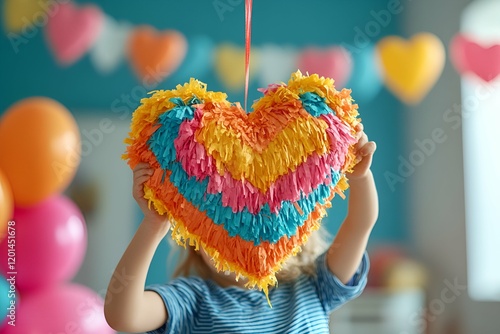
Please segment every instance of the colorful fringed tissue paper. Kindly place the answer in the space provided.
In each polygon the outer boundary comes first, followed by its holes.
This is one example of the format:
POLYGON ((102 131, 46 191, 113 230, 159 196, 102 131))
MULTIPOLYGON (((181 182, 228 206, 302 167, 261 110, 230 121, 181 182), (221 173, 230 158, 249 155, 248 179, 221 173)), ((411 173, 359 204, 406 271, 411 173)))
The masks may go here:
POLYGON ((295 72, 287 84, 274 84, 262 90, 264 96, 253 104, 253 112, 247 114, 238 103, 229 103, 225 93, 207 91, 205 84, 193 79, 173 90, 153 92, 150 97, 142 99, 141 104, 133 115, 127 151, 124 156, 132 169, 138 162, 147 162, 156 170, 145 186, 145 197, 160 214, 167 214, 172 224, 172 238, 181 245, 201 246, 213 258, 219 270, 230 270, 248 279, 248 286, 257 287, 268 294, 268 287, 277 284, 275 275, 287 258, 296 254, 312 232, 318 228, 335 193, 341 194, 348 187, 344 174, 354 166, 355 126, 359 123, 357 105, 353 104, 349 90, 336 91, 333 79, 295 72))

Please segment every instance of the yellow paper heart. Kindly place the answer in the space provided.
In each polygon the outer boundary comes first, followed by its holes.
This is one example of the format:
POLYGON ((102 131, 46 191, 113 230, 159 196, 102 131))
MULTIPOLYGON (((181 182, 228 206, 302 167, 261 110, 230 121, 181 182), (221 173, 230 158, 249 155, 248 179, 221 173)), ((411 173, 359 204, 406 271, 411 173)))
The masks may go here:
POLYGON ((4 7, 4 19, 6 30, 12 32, 21 32, 23 28, 25 29, 29 26, 35 26, 39 28, 47 22, 49 15, 53 13, 58 5, 57 3, 53 4, 49 4, 47 0, 5 0, 4 7))
POLYGON ((444 67, 445 61, 445 48, 439 38, 432 34, 428 33, 422 33, 413 36, 410 41, 394 36, 390 36, 383 39, 377 45, 382 66, 384 79, 387 86, 394 94, 404 102, 408 104, 415 104, 421 101, 438 79, 444 67))
MULTIPOLYGON (((223 44, 216 50, 215 61, 215 69, 219 78, 228 89, 235 91, 240 90, 244 87, 245 81, 245 49, 229 44, 223 44)), ((253 75, 258 67, 259 56, 258 52, 251 50, 250 75, 253 75)))

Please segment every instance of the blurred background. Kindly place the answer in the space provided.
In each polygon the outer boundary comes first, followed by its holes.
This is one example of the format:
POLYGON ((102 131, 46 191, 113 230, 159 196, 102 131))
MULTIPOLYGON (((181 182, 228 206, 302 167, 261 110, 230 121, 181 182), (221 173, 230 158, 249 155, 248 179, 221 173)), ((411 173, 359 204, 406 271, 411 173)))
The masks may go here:
MULTIPOLYGON (((380 201, 380 217, 370 239, 369 250, 372 260, 370 287, 361 297, 332 315, 332 333, 500 333, 500 246, 500 216, 495 199, 500 198, 498 131, 494 128, 500 119, 500 1, 486 0, 467 1, 393 0, 349 1, 312 0, 308 1, 254 1, 253 10, 249 103, 262 95, 256 88, 287 80, 296 69, 335 78, 337 88, 351 88, 367 133, 378 147, 372 170, 376 180, 380 201)), ((3 0, 0 7, 3 32, 0 38, 0 122, 0 199, 14 198, 14 214, 0 204, 2 225, 14 217, 20 231, 19 221, 60 219, 62 226, 78 215, 78 222, 71 225, 76 244, 54 247, 53 254, 74 253, 67 270, 47 278, 47 286, 69 281, 66 293, 46 291, 44 297, 72 309, 72 300, 92 298, 97 315, 112 272, 140 222, 141 214, 131 195, 131 171, 122 159, 132 114, 142 98, 154 89, 170 89, 194 77, 207 84, 209 90, 227 92, 230 101, 244 103, 244 0, 127 1, 109 0, 3 0), (66 154, 73 154, 72 162, 62 167, 62 177, 47 183, 37 196, 26 179, 36 174, 38 146, 29 134, 37 133, 37 124, 63 128, 66 154), (58 192, 65 195, 51 200, 70 213, 56 217, 35 206, 58 192), (29 108, 57 109, 56 121, 39 119, 29 108), (26 135, 18 128, 30 121, 36 123, 26 135), (33 153, 11 153, 17 143, 33 153), (18 158, 27 162, 21 166, 14 164, 18 158), (45 97, 50 99, 26 100, 32 97, 45 97), (81 145, 71 139, 79 136, 81 145)), ((18 277, 17 289, 38 296, 27 298, 26 310, 17 310, 16 320, 44 305, 36 278, 36 263, 50 262, 39 253, 48 245, 33 246, 43 236, 44 226, 18 233, 18 266, 24 265, 32 278, 18 277)), ((166 239, 158 249, 148 275, 148 283, 165 282, 171 277, 176 262, 166 239)), ((324 223, 334 235, 346 214, 347 202, 336 197, 324 223)), ((5 324, 4 333, 35 333, 32 324, 22 324, 24 331, 5 324)), ((11 296, 5 302, 6 316, 10 315, 11 296)), ((3 288, 7 296, 12 285, 7 279, 3 288)), ((8 255, 8 231, 2 245, 8 255)), ((67 315, 79 324, 81 315, 67 315)), ((104 323, 99 331, 87 333, 108 333, 104 323)), ((6 279, 12 270, 2 269, 6 279)))

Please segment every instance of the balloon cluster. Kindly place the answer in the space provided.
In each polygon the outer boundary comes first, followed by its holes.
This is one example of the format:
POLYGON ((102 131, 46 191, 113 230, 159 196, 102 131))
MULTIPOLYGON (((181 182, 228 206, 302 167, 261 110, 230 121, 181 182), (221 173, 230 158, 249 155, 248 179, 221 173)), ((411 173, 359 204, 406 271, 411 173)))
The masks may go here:
POLYGON ((73 202, 61 194, 73 179, 80 161, 80 137, 77 124, 67 109, 57 102, 47 98, 28 98, 13 105, 0 120, 0 273, 0 334, 64 333, 71 332, 86 334, 98 334, 114 333, 106 323, 103 313, 103 300, 94 292, 85 286, 69 283, 80 267, 86 251, 87 239, 86 227, 82 214, 73 202))

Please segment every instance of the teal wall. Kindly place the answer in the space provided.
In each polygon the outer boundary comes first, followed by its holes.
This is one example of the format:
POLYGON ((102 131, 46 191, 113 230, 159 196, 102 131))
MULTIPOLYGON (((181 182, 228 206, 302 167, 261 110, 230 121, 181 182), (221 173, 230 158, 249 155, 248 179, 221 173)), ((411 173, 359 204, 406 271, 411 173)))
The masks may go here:
MULTIPOLYGON (((28 96, 41 95, 53 98, 61 102, 74 112, 92 109, 102 112, 103 116, 117 119, 119 115, 111 111, 113 103, 124 94, 129 94, 138 83, 127 62, 123 62, 117 70, 104 76, 97 72, 87 56, 68 68, 62 68, 57 65, 45 42, 43 31, 39 30, 35 36, 19 47, 19 52, 15 53, 4 33, 0 37, 0 113, 13 103, 28 96)), ((375 0, 353 1, 312 0, 306 1, 276 0, 271 1, 256 0, 254 4, 252 42, 255 47, 267 43, 297 47, 316 46, 327 46, 344 43, 354 45, 358 29, 364 30, 369 22, 377 24, 373 11, 386 10, 392 1, 375 0)), ((380 200, 380 217, 371 239, 371 243, 390 242, 405 243, 408 239, 407 199, 405 184, 399 184, 393 192, 384 180, 384 171, 397 171, 398 156, 404 152, 403 139, 405 116, 402 106, 384 89, 370 102, 359 101, 359 108, 367 134, 379 145, 372 169, 378 185, 380 200)), ((156 0, 96 0, 77 2, 98 4, 108 16, 129 22, 134 25, 149 24, 159 29, 177 29, 189 39, 204 35, 216 43, 227 41, 244 45, 244 6, 242 1, 232 0, 221 0, 221 2, 236 4, 231 11, 225 12, 221 21, 211 0, 188 0, 178 1, 156 0)), ((336 199, 327 219, 326 223, 333 234, 336 230, 346 213, 346 202, 336 199)), ((162 245, 157 253, 149 277, 150 282, 164 279, 166 252, 167 245, 162 245)), ((380 32, 373 35, 372 43, 387 35, 399 33, 400 15, 392 15, 388 24, 379 25, 380 32)), ((211 70, 199 79, 207 83, 210 90, 225 90, 211 70)), ((185 77, 160 83, 159 88, 171 88, 185 77)), ((243 93, 228 93, 232 101, 243 101, 243 93)), ((250 89, 250 100, 258 98, 257 85, 253 84, 250 89)), ((126 107, 130 114, 134 108, 126 107)), ((116 152, 117 157, 122 153, 116 152)))

